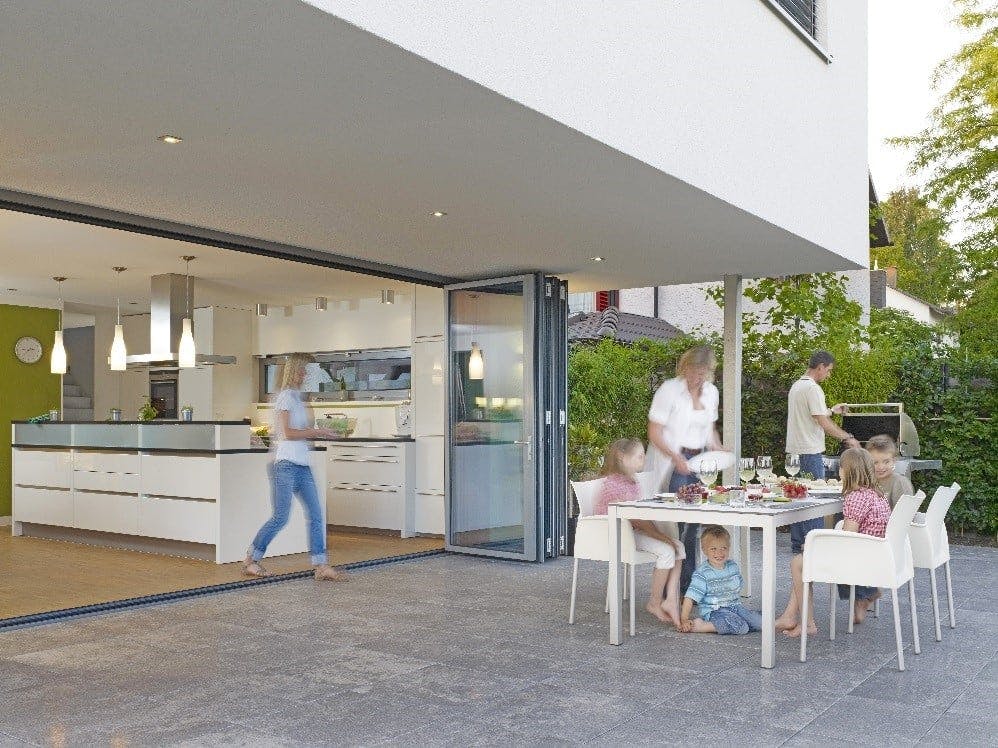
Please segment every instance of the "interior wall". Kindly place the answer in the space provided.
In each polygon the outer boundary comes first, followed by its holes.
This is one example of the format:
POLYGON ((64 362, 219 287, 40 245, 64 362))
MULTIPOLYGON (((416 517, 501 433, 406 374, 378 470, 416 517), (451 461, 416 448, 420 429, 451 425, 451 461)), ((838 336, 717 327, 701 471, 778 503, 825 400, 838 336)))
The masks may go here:
POLYGON ((94 389, 95 347, 94 349, 95 330, 92 326, 65 329, 63 335, 64 345, 67 352, 67 375, 76 385, 80 386, 86 395, 93 395, 94 389))
POLYGON ((0 304, 0 426, 0 516, 6 517, 11 514, 11 436, 10 421, 30 418, 45 413, 50 409, 59 408, 61 403, 61 377, 50 373, 49 369, 54 333, 58 326, 59 314, 58 310, 0 304), (23 364, 14 355, 14 343, 23 336, 34 336, 43 345, 43 356, 35 364, 23 364))

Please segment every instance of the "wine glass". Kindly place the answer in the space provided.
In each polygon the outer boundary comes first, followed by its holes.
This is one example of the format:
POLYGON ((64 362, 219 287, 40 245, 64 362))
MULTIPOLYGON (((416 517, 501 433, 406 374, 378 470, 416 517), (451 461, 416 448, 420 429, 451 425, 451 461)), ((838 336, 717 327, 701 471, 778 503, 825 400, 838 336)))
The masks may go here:
POLYGON ((761 482, 765 482, 772 479, 773 475, 772 462, 771 456, 759 456, 756 460, 756 464, 757 472, 761 482))
POLYGON ((740 478, 744 483, 748 484, 752 479, 755 476, 756 470, 755 458, 750 457, 740 458, 739 464, 740 470, 740 478))
POLYGON ((709 488, 713 485, 717 478, 718 471, 718 467, 716 462, 712 460, 701 460, 697 473, 702 483, 709 488))
POLYGON ((785 468, 787 475, 793 478, 800 472, 800 454, 787 453, 785 463, 785 468))

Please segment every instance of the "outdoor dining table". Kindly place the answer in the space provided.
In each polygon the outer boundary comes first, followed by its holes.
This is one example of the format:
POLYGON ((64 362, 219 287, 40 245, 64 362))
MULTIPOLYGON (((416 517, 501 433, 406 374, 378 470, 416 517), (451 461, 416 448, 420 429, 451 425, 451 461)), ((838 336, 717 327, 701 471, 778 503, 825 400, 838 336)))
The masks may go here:
MULTIPOLYGON (((609 586, 610 610, 610 643, 617 646, 622 643, 622 620, 620 535, 621 521, 636 519, 708 524, 763 529, 761 594, 762 604, 762 627, 761 668, 772 668, 775 664, 775 620, 776 536, 778 527, 837 513, 843 509, 840 496, 832 496, 780 503, 773 502, 737 507, 719 503, 691 505, 676 502, 642 501, 611 503, 608 508, 610 537, 609 586)), ((742 576, 748 580, 751 571, 746 563, 748 542, 742 544, 742 576)), ((780 571, 788 576, 791 571, 787 568, 780 571)))

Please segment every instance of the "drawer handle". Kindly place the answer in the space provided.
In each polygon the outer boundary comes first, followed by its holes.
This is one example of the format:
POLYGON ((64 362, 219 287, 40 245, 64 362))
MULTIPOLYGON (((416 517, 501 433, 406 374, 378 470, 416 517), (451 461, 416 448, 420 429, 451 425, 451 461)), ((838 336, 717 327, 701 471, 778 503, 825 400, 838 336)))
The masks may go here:
POLYGON ((371 457, 373 458, 364 458, 360 457, 354 458, 336 457, 332 459, 335 462, 351 462, 360 463, 364 462, 379 463, 398 464, 398 460, 393 458, 386 459, 371 457))
POLYGON ((397 493, 401 490, 399 487, 388 485, 354 484, 341 484, 332 485, 333 490, 361 491, 368 492, 397 493))
POLYGON ((386 446, 382 444, 375 444, 373 445, 357 445, 350 447, 351 450, 356 449, 397 449, 393 445, 386 446))
POLYGON ((415 493, 422 496, 427 496, 444 497, 446 492, 440 491, 421 491, 417 490, 415 493))

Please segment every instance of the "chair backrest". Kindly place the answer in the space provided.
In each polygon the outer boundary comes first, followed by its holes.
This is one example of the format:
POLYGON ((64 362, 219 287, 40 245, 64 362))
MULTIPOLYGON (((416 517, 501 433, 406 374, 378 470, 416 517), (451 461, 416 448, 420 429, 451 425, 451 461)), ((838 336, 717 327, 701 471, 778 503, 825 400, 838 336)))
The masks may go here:
POLYGON ((906 550, 909 556, 908 533, 911 522, 925 497, 924 491, 919 490, 915 495, 902 495, 898 500, 890 516, 885 533, 885 538, 890 545, 895 563, 895 568, 902 569, 911 562, 906 560, 906 550))
POLYGON ((640 490, 640 499, 646 501, 652 499, 659 487, 655 485, 657 476, 655 471, 648 470, 648 471, 639 472, 635 474, 640 490))
POLYGON ((599 478, 587 481, 572 481, 571 484, 579 505, 580 512, 579 516, 583 517, 593 515, 594 507, 604 480, 603 478, 599 478))
POLYGON ((951 487, 939 486, 932 497, 926 512, 926 525, 928 533, 933 543, 944 531, 944 519, 950 507, 961 487, 958 483, 954 482, 951 487))

